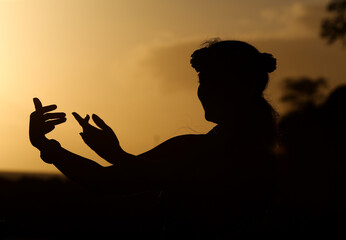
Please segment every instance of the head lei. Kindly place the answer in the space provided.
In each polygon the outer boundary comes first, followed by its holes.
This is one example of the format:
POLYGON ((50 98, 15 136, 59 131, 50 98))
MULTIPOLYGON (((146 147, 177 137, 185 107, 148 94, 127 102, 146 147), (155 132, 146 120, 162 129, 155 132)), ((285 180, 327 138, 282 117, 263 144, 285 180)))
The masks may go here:
POLYGON ((252 71, 269 73, 273 72, 276 68, 276 59, 271 54, 267 53, 263 53, 259 52, 256 48, 251 45, 244 42, 238 41, 223 41, 216 40, 209 42, 207 42, 207 46, 197 50, 191 55, 191 60, 190 62, 193 68, 198 72, 202 70, 209 69, 220 69, 226 70, 231 68, 233 70, 235 69, 240 71, 247 72, 252 71))

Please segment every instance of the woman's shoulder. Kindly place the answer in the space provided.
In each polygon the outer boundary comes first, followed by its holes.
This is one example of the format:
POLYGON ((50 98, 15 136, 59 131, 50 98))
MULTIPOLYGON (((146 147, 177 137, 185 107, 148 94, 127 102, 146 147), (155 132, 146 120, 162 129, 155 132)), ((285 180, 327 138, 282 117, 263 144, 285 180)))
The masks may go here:
POLYGON ((206 143, 206 139, 207 139, 205 134, 188 134, 186 135, 181 135, 173 137, 160 144, 154 148, 143 154, 144 155, 156 158, 156 157, 169 156, 174 156, 182 154, 185 154, 197 151, 202 148, 203 150, 203 147, 206 143))
POLYGON ((203 145, 206 141, 206 134, 187 134, 185 135, 180 135, 169 139, 158 146, 171 148, 171 147, 178 148, 186 148, 186 149, 195 147, 203 145))

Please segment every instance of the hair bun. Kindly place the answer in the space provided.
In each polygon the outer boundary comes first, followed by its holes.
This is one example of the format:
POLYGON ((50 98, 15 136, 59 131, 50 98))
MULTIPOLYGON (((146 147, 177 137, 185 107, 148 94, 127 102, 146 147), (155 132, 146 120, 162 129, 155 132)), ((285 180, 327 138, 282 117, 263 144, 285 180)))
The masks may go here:
POLYGON ((264 70, 269 73, 274 72, 272 71, 276 70, 276 65, 277 63, 276 58, 274 58, 272 54, 266 53, 261 53, 261 61, 263 65, 264 70))

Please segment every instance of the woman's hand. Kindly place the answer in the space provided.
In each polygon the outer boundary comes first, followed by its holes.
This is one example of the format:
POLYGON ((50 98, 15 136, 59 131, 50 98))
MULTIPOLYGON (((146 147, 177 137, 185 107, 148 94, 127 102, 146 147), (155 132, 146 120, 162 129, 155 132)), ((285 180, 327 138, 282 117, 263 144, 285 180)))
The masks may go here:
POLYGON ((99 117, 95 114, 92 115, 92 119, 99 128, 93 126, 89 123, 90 117, 88 114, 84 119, 78 113, 74 112, 73 115, 83 129, 83 132, 80 134, 85 143, 101 157, 113 164, 118 160, 121 160, 126 154, 120 146, 119 142, 115 134, 111 128, 99 117))
POLYGON ((32 145, 40 150, 44 149, 47 145, 49 141, 45 135, 50 132, 54 129, 56 125, 60 124, 66 121, 66 114, 62 112, 49 113, 58 107, 55 105, 42 106, 42 104, 38 98, 34 98, 33 100, 35 107, 35 111, 31 113, 30 118, 29 135, 32 145))

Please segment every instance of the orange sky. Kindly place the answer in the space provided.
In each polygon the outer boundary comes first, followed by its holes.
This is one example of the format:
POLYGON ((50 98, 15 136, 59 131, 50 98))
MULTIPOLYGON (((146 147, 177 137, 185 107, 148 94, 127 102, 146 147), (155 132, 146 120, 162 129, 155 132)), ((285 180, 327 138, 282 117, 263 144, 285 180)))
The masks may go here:
POLYGON ((189 63, 189 55, 206 39, 216 37, 249 41, 263 51, 271 53, 278 59, 278 69, 272 74, 270 86, 267 92, 268 97, 279 112, 284 111, 278 100, 280 96, 280 82, 286 77, 310 76, 315 77, 323 76, 329 80, 331 88, 346 81, 345 54, 346 49, 338 45, 328 46, 319 37, 319 27, 327 0, 286 1, 264 0, 239 0, 235 1, 219 0, 178 0, 174 1, 150 0, 143 1, 125 0, 0 0, 0 107, 1 111, 0 130, 0 171, 56 171, 54 167, 44 164, 39 158, 39 152, 31 146, 28 137, 28 118, 33 109, 32 97, 39 97, 44 104, 57 104, 59 110, 67 113, 68 121, 48 136, 60 141, 63 146, 70 150, 103 163, 94 153, 85 146, 78 133, 82 131, 71 115, 72 110, 82 114, 98 113, 116 132, 124 149, 135 154, 148 150, 157 144, 178 134, 207 132, 213 125, 204 121, 203 112, 196 95, 197 77, 189 63))

